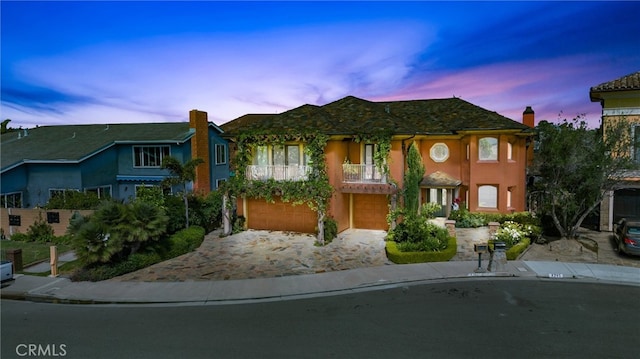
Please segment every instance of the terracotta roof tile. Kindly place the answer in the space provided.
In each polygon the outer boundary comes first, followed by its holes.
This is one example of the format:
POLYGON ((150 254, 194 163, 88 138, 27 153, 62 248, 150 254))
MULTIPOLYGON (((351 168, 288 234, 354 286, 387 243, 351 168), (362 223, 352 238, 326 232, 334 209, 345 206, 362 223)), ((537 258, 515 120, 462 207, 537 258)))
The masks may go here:
POLYGON ((640 90, 640 71, 627 75, 611 81, 605 82, 591 88, 591 92, 621 91, 628 90, 640 90))

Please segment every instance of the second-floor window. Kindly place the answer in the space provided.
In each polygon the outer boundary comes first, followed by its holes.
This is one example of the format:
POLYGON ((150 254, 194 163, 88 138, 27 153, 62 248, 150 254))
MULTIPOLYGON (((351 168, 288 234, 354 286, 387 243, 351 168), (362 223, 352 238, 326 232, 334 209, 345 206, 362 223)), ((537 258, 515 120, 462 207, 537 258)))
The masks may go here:
POLYGON ((491 137, 484 137, 479 139, 479 160, 484 161, 498 161, 498 142, 497 138, 491 137))
POLYGON ((226 153, 226 149, 225 145, 221 144, 216 144, 215 146, 216 164, 224 164, 227 162, 226 153))
POLYGON ((287 144, 281 145, 258 146, 255 150, 253 158, 253 164, 247 168, 247 178, 257 180, 264 180, 272 178, 278 180, 292 180, 297 181, 306 179, 309 169, 308 165, 309 157, 305 152, 303 145, 299 144, 287 144))
POLYGON ((133 149, 134 163, 134 167, 161 167, 164 157, 170 156, 170 146, 134 146, 133 149))
POLYGON ((285 145, 263 146, 257 147, 254 157, 254 164, 263 166, 270 165, 276 165, 297 166, 307 162, 307 157, 301 149, 301 145, 297 144, 289 144, 285 145))

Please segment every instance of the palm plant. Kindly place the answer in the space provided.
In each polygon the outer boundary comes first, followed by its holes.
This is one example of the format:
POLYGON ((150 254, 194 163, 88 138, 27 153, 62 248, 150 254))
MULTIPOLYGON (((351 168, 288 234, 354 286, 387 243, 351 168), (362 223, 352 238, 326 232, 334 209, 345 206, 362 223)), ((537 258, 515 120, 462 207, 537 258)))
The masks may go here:
POLYGON ((166 178, 163 182, 163 185, 171 186, 181 184, 183 188, 182 194, 185 207, 185 213, 186 227, 189 228, 189 212, 187 190, 187 184, 190 182, 195 180, 196 175, 195 171, 196 167, 204 162, 201 158, 195 158, 190 160, 183 164, 175 158, 171 157, 164 157, 162 164, 162 168, 168 169, 172 176, 166 178))

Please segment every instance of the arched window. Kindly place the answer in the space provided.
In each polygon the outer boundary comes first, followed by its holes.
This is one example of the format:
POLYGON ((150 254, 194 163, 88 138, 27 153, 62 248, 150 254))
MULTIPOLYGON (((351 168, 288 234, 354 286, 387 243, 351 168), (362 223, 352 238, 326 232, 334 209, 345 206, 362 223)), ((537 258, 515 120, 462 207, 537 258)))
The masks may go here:
POLYGON ((484 137, 479 139, 479 160, 498 160, 498 142, 497 138, 491 137, 484 137))
POLYGON ((478 187, 478 206, 485 208, 497 208, 498 198, 498 191, 496 186, 490 185, 483 185, 478 187))

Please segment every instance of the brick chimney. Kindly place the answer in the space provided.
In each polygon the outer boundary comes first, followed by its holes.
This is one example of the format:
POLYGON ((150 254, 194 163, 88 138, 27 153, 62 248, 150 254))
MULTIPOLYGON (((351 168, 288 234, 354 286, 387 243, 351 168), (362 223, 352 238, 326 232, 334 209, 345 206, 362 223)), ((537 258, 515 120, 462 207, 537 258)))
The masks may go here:
POLYGON ((189 112, 189 127, 195 130, 195 134, 191 139, 191 158, 201 158, 204 162, 196 167, 196 175, 194 183, 194 192, 198 192, 209 193, 211 188, 210 169, 211 160, 210 159, 208 120, 207 112, 199 111, 194 109, 189 112))
POLYGON ((531 107, 532 106, 527 106, 523 113, 523 124, 529 127, 534 128, 535 126, 535 122, 534 117, 535 113, 531 107))

